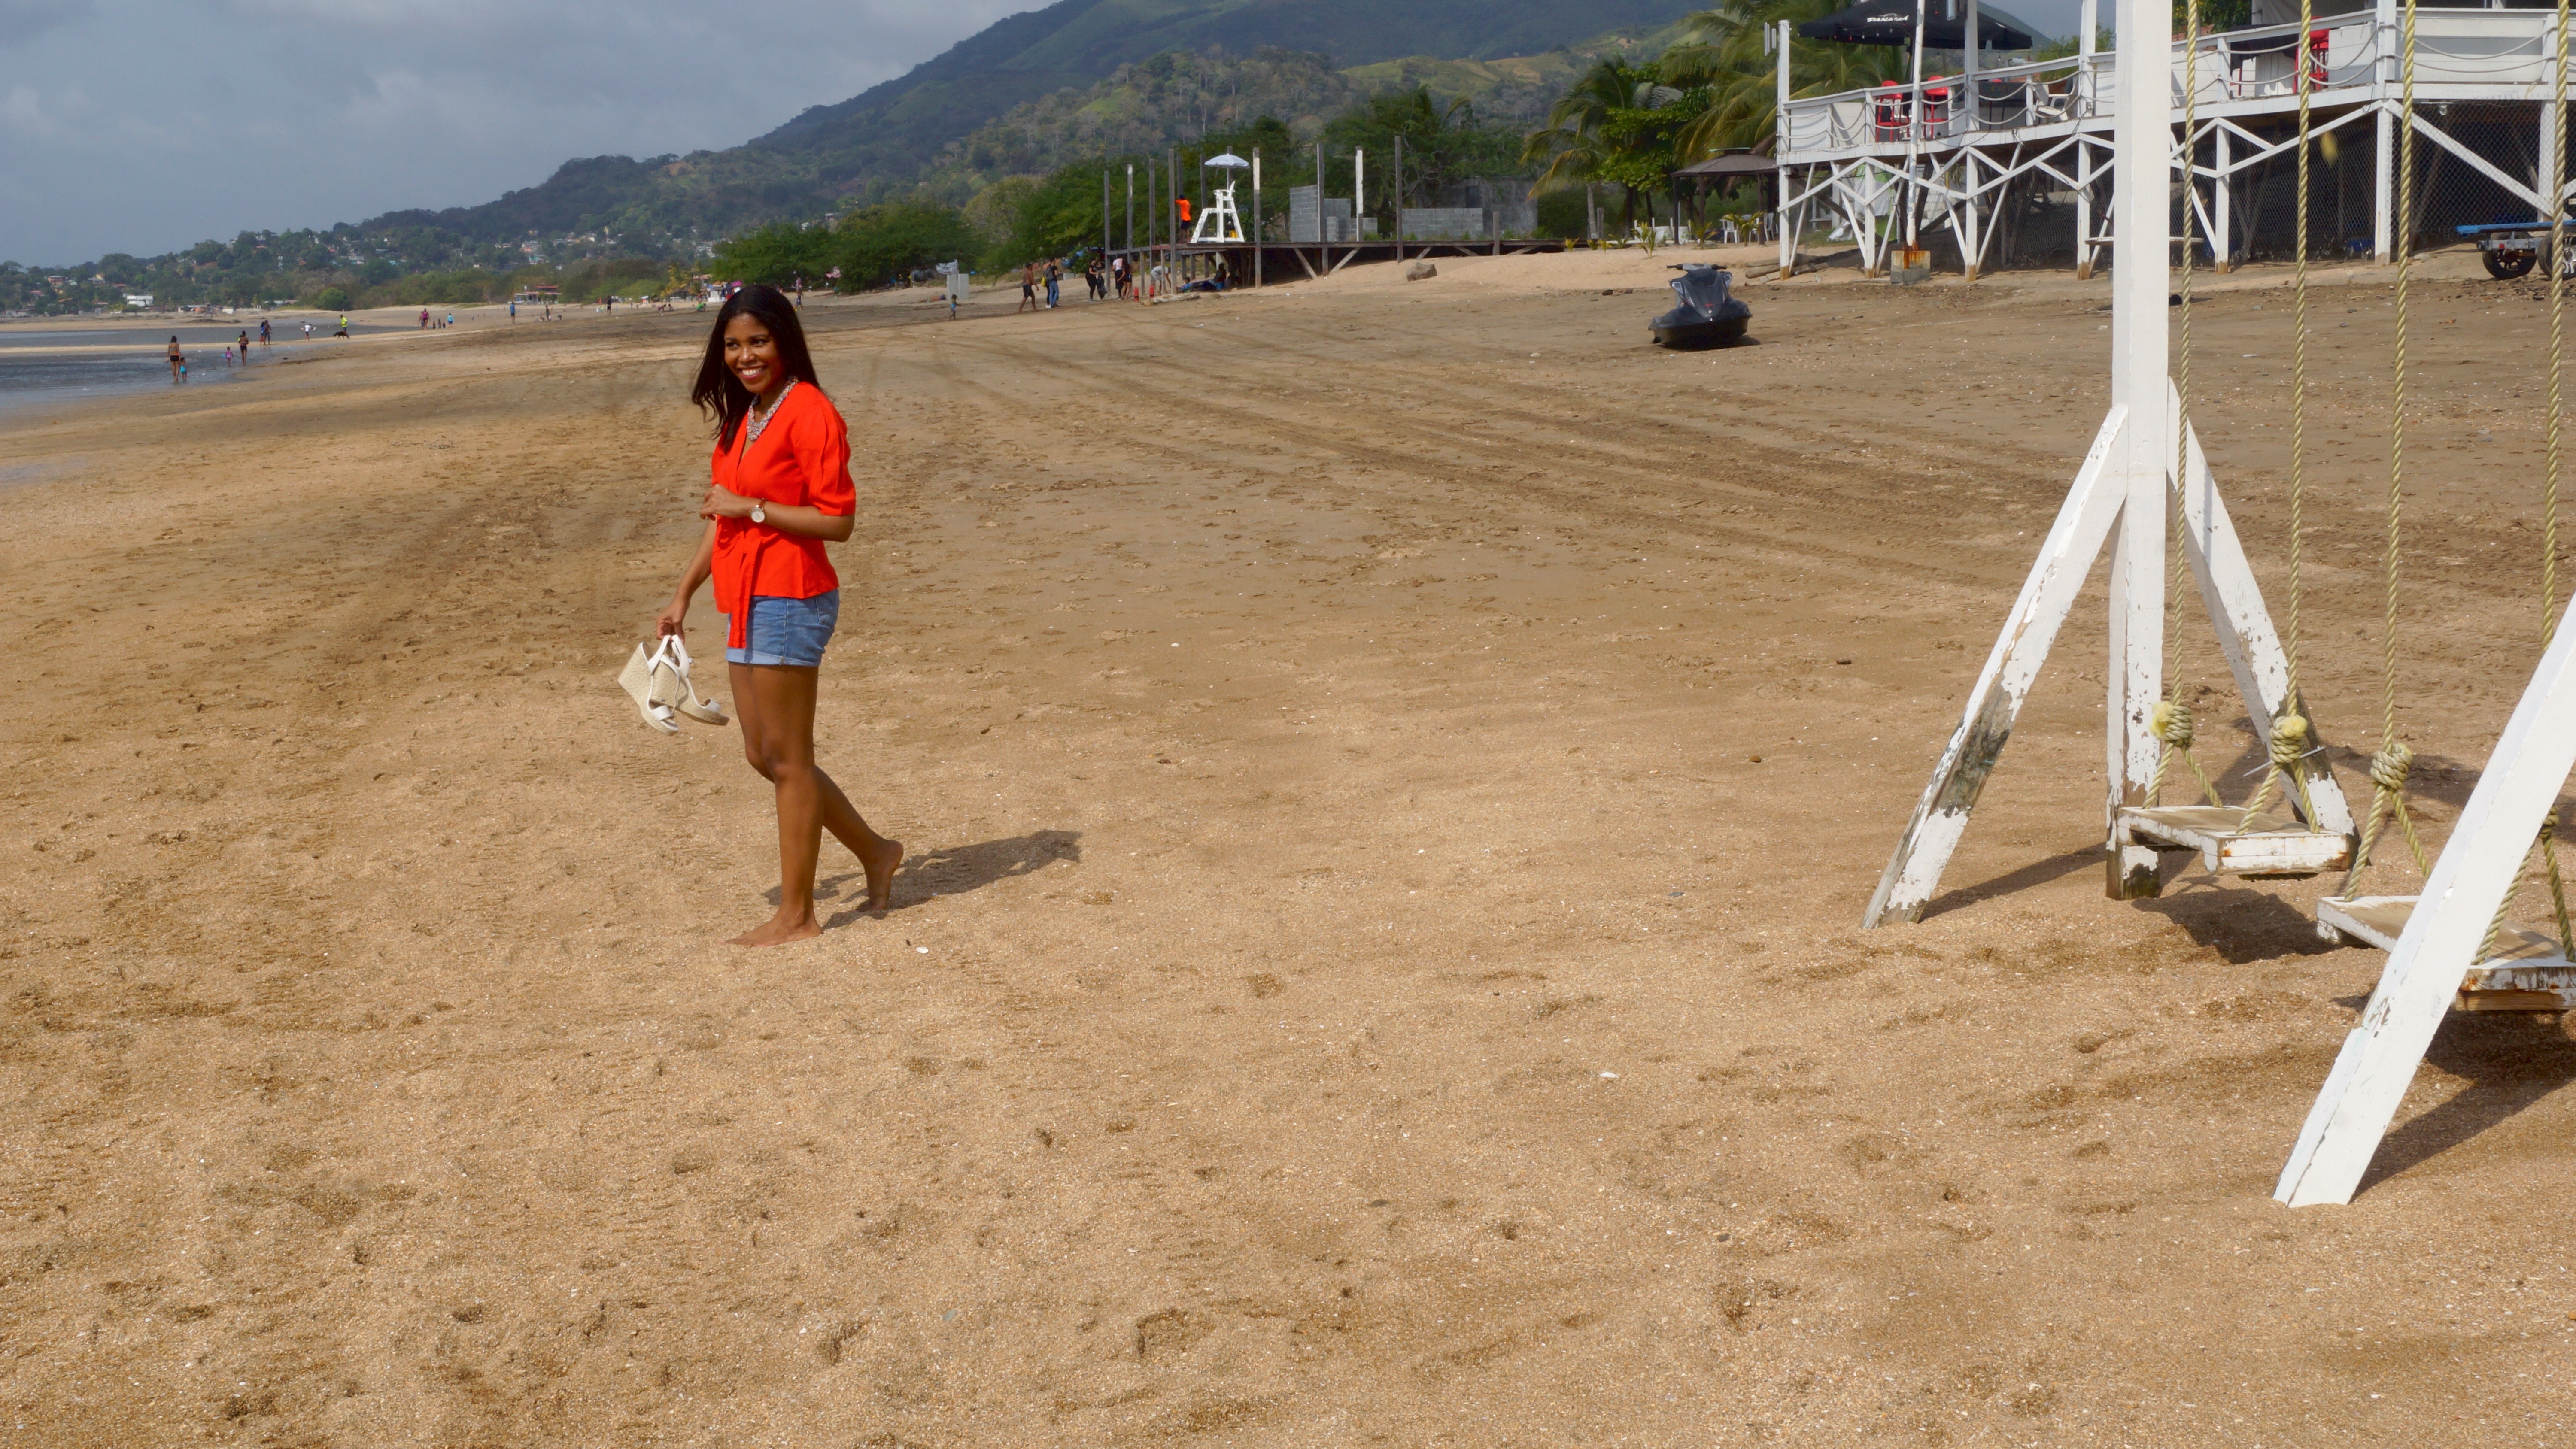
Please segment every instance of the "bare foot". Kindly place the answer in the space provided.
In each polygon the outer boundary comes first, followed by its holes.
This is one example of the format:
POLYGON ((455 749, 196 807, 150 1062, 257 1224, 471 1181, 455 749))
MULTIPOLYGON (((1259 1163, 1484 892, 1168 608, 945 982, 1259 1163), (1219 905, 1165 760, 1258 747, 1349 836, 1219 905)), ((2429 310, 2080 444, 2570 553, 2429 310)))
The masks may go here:
POLYGON ((872 856, 861 856, 867 884, 867 910, 882 912, 889 908, 892 880, 904 856, 904 847, 901 842, 882 838, 882 849, 872 856))
POLYGON ((821 928, 810 910, 794 916, 783 910, 779 914, 743 935, 731 939, 730 944, 751 947, 769 946, 818 936, 821 928))

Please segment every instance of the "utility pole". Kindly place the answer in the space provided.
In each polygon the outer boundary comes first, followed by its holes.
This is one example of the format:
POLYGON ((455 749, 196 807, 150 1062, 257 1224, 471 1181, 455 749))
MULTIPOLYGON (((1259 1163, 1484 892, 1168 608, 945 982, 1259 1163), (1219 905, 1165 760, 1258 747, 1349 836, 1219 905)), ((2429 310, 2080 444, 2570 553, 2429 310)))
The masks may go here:
POLYGON ((1325 271, 1323 264, 1330 258, 1327 243, 1329 228, 1325 213, 1325 144, 1319 139, 1315 144, 1315 168, 1317 200, 1317 227, 1319 247, 1318 268, 1319 275, 1325 271))
POLYGON ((1252 220, 1253 264, 1253 286, 1257 289, 1263 285, 1264 278, 1263 255, 1264 233, 1262 227, 1261 184, 1261 153, 1256 147, 1252 157, 1253 216, 1252 220))
POLYGON ((1403 139, 1400 133, 1395 136, 1393 144, 1393 197, 1392 204, 1395 247, 1394 260, 1400 263, 1403 259, 1403 222, 1405 203, 1402 165, 1403 161, 1403 139))

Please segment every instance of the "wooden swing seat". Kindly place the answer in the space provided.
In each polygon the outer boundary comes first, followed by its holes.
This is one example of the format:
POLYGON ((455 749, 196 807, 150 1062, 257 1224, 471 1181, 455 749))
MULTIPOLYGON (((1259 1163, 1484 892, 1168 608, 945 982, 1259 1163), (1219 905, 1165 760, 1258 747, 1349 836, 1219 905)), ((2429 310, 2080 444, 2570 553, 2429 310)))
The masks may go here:
MULTIPOLYGON (((2565 959, 2559 943, 2548 935, 2507 923, 2499 933, 2493 955, 2468 970, 2452 1006, 2460 1011, 2564 1011, 2576 1008, 2576 963, 2565 959)), ((2346 900, 2330 897, 2320 903, 2317 914, 2319 936, 2337 944, 2361 943, 2393 951, 2417 902, 2416 896, 2369 896, 2346 900)))
POLYGON ((2247 827, 2243 811, 2234 808, 2201 806, 2125 807, 2118 811, 2119 828, 2130 837, 2161 850, 2199 851, 2205 869, 2217 874, 2309 876, 2346 867, 2353 843, 2346 834, 2310 830, 2297 820, 2274 814, 2258 814, 2247 827))

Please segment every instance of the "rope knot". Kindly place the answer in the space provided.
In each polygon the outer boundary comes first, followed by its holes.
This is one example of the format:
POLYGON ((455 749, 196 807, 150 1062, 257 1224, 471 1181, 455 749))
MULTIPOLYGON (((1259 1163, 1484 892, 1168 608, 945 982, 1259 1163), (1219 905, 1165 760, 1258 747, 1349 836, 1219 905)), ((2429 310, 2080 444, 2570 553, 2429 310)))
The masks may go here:
POLYGON ((2150 731, 2160 742, 2177 749, 2189 751, 2195 741, 2195 721, 2189 708, 2176 700, 2159 700, 2152 707, 2150 718, 2150 731))
POLYGON ((2296 774, 2307 751, 2310 727, 2306 719, 2296 714, 2286 714, 2276 721, 2269 742, 2270 761, 2275 768, 2296 774))
POLYGON ((2413 763, 2411 749, 2402 742, 2392 740, 2383 745, 2372 759, 2369 769, 2371 780, 2381 790, 2394 793, 2403 793, 2413 763))

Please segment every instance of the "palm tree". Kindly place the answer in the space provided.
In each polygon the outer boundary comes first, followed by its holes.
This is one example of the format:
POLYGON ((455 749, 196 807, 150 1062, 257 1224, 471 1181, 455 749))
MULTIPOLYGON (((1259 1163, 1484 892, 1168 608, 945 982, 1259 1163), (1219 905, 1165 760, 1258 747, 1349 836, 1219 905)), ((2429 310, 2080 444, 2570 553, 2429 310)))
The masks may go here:
MULTIPOLYGON (((1777 97, 1776 60, 1763 52, 1763 32, 1784 20, 1797 23, 1820 18, 1842 7, 1833 0, 1723 0, 1719 7, 1686 16, 1684 41, 1663 55, 1659 67, 1667 84, 1709 86, 1713 97, 1707 111, 1677 138, 1676 161, 1683 165, 1726 150, 1752 148, 1775 134, 1777 97)), ((1792 48, 1791 95, 1800 98, 1838 93, 1906 79, 1911 58, 1904 48, 1809 42, 1792 48)))
POLYGON ((1545 165, 1532 188, 1533 195, 1603 182, 1621 187, 1624 225, 1633 221, 1638 200, 1671 169, 1672 133, 1692 120, 1706 90, 1669 85, 1655 67, 1630 65, 1623 57, 1599 58, 1551 108, 1543 127, 1524 138, 1523 160, 1545 165))
POLYGON ((1337 147, 1365 147, 1374 156, 1386 156, 1394 142, 1401 140, 1403 195, 1389 202, 1398 209, 1433 197, 1461 175, 1474 175, 1479 143, 1489 144, 1486 133, 1477 126, 1472 101, 1462 94, 1443 102, 1418 83, 1409 89, 1379 93, 1325 127, 1325 140, 1337 147))

